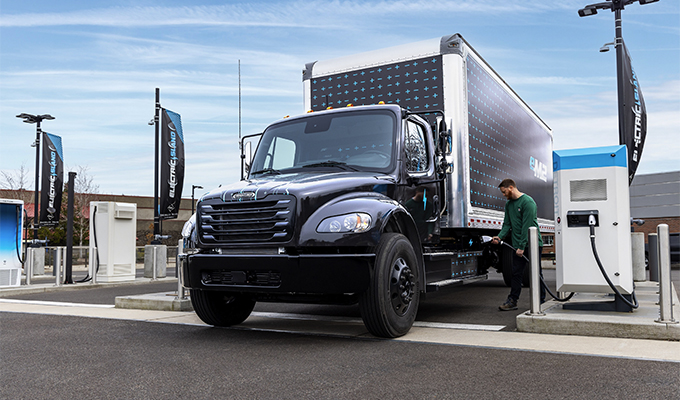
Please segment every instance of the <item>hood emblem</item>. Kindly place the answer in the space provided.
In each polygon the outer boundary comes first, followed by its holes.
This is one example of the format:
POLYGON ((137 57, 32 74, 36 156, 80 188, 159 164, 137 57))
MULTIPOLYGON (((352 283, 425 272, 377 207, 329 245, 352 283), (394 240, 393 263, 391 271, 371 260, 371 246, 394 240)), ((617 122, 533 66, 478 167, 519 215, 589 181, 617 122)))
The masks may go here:
POLYGON ((240 200, 238 201, 245 200, 254 200, 256 196, 255 192, 238 192, 236 193, 232 193, 231 197, 233 201, 234 200, 240 200))

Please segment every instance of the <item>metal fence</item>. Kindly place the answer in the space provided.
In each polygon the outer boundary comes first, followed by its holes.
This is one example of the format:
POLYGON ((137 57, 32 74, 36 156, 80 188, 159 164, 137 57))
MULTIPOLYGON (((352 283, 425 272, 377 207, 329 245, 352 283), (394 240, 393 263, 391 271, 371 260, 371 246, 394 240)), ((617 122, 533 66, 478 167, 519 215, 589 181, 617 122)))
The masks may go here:
MULTIPOLYGON (((89 246, 74 246, 73 248, 72 265, 76 265, 87 266, 89 262, 89 246)), ((45 266, 54 266, 56 247, 52 246, 44 247, 45 255, 45 266)), ((167 260, 168 264, 174 263, 177 253, 177 246, 167 246, 167 260)), ((138 246, 136 249, 136 263, 143 266, 144 262, 144 256, 145 246, 138 246)))

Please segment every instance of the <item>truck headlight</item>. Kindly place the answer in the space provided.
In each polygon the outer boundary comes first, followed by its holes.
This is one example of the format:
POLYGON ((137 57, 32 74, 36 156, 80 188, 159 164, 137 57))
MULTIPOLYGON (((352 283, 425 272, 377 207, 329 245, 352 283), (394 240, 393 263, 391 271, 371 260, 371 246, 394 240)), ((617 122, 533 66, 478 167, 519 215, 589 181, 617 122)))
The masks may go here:
POLYGON ((348 214, 326 218, 317 226, 317 232, 322 233, 340 233, 351 232, 358 233, 367 231, 371 226, 371 215, 364 213, 352 213, 348 214))

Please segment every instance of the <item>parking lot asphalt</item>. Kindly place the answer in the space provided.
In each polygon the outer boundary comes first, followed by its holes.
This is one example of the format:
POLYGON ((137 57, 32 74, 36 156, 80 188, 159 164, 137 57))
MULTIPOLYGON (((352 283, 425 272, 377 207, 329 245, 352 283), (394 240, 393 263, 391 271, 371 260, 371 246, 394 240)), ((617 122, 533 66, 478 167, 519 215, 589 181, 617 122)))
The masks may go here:
MULTIPOLYGON (((672 398, 680 392, 680 341, 594 337, 517 332, 516 318, 529 308, 528 290, 524 288, 517 312, 500 312, 497 307, 509 291, 499 274, 491 273, 488 280, 461 287, 422 301, 416 323, 409 334, 396 340, 375 339, 363 327, 357 307, 259 303, 249 319, 233 328, 213 328, 202 323, 194 313, 114 308, 117 297, 157 293, 174 296, 178 285, 172 276, 155 281, 139 277, 134 283, 92 285, 85 283, 54 288, 51 277, 42 278, 44 291, 0 293, 0 398, 361 398, 393 398, 406 396, 420 398, 507 398, 561 398, 615 396, 623 398, 672 398)), ((554 286, 554 271, 544 271, 547 283, 554 286)), ((678 270, 673 271, 674 281, 678 281, 678 270)))

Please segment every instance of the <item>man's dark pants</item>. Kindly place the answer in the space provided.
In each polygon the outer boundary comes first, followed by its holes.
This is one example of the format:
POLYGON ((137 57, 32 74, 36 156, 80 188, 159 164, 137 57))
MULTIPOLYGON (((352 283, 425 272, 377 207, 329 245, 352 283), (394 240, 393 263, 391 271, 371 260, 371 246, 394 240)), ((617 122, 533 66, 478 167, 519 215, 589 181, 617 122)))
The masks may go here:
MULTIPOLYGON (((513 260, 511 282, 511 290, 508 298, 517 302, 520 296, 522 286, 524 271, 525 268, 530 268, 530 265, 524 257, 519 257, 515 252, 512 258, 513 260)), ((543 286, 541 284, 540 296, 541 304, 545 301, 546 292, 543 286)), ((540 255, 542 252, 542 246, 539 246, 539 274, 542 279, 542 269, 540 265, 540 255)), ((528 245, 524 253, 524 255, 531 260, 531 253, 530 248, 528 245)))

